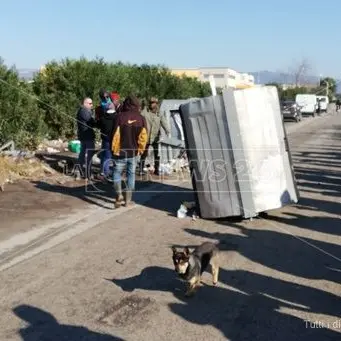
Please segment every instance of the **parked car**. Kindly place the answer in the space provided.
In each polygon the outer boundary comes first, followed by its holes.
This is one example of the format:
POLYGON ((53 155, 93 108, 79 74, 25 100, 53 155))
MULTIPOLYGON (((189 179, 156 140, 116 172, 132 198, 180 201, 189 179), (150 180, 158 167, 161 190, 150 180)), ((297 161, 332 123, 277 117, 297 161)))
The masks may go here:
POLYGON ((295 99, 296 105, 300 106, 301 112, 302 114, 306 114, 310 115, 315 116, 318 110, 318 105, 317 96, 313 94, 297 94, 295 99))
POLYGON ((296 122, 300 122, 302 119, 302 115, 300 107, 299 107, 295 101, 291 100, 281 101, 281 111, 284 119, 292 119, 296 121, 296 122))

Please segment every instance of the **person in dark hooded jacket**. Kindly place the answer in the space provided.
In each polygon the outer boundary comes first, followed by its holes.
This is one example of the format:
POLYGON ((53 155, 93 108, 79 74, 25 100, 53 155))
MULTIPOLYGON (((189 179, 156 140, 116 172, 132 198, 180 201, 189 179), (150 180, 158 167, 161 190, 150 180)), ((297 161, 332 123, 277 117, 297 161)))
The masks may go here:
POLYGON ((114 117, 116 113, 115 107, 114 103, 112 103, 109 92, 101 88, 99 95, 101 103, 96 109, 96 113, 97 125, 100 131, 102 144, 101 145, 101 178, 108 178, 110 170, 110 162, 112 158, 111 148, 110 144, 113 126, 114 117))
POLYGON ((115 116, 113 130, 113 135, 111 145, 115 165, 113 176, 114 188, 116 192, 116 197, 115 208, 121 207, 123 198, 127 207, 132 199, 132 193, 135 188, 135 175, 137 158, 142 155, 146 147, 148 136, 146 119, 140 114, 140 103, 136 96, 130 95, 125 99, 120 113, 115 116), (122 196, 121 177, 123 172, 126 167, 127 180, 126 184, 125 197, 122 196))

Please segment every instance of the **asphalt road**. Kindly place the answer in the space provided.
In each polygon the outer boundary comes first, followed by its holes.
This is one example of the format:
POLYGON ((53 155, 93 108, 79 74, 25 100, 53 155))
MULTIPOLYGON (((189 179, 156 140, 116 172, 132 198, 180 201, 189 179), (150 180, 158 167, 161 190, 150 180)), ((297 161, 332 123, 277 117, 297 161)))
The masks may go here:
MULTIPOLYGON (((0 208, 2 215, 2 225, 0 229, 0 271, 12 266, 54 246, 102 222, 112 219, 123 212, 113 209, 113 192, 110 185, 101 186, 98 182, 94 186, 72 181, 67 184, 57 184, 46 182, 43 178, 38 181, 22 182, 8 186, 5 193, 0 196, 0 208), (103 211, 99 216, 98 211, 103 211)), ((137 200, 140 205, 157 195, 159 185, 155 182, 147 184, 147 193, 141 191, 141 187, 146 187, 145 179, 137 182, 138 191, 137 200)), ((311 117, 305 117, 302 122, 296 123, 289 120, 284 123, 288 136, 308 125, 312 124, 317 121, 311 117)), ((190 186, 190 182, 176 181, 167 182, 163 179, 155 179, 176 186, 190 186)))
POLYGON ((2 263, 0 274, 0 303, 2 313, 0 317, 0 340, 22 340, 26 341, 51 340, 96 340, 100 341, 123 340, 272 340, 339 340, 341 335, 341 222, 340 218, 341 166, 341 115, 333 113, 295 124, 289 124, 287 129, 301 196, 299 205, 273 211, 265 218, 239 222, 178 219, 173 216, 181 200, 193 197, 183 189, 191 185, 187 182, 172 183, 155 189, 152 201, 142 194, 139 199, 140 205, 125 214, 110 213, 100 208, 79 216, 77 221, 69 221, 56 236, 40 241, 18 254, 19 261, 11 264, 16 256, 2 263), (170 245, 196 245, 205 240, 219 241, 222 249, 222 265, 218 287, 212 287, 209 274, 204 275, 204 284, 193 299, 183 297, 183 284, 177 280, 172 267, 170 245))

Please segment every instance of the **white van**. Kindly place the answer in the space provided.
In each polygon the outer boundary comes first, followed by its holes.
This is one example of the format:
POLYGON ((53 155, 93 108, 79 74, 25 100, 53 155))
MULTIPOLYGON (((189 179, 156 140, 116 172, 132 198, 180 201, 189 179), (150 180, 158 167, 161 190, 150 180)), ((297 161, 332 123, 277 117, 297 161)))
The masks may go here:
POLYGON ((313 94, 297 94, 295 100, 295 101, 299 107, 300 106, 302 115, 303 114, 308 114, 314 116, 315 116, 318 108, 317 96, 313 94))
POLYGON ((321 112, 327 112, 328 108, 329 100, 328 96, 317 96, 317 98, 320 103, 320 108, 321 112))

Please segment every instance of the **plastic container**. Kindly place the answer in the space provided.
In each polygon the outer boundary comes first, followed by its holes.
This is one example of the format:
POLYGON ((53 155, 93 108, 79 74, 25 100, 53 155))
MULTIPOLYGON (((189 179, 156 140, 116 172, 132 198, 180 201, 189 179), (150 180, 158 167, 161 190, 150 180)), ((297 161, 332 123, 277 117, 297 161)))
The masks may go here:
POLYGON ((177 212, 177 217, 181 219, 186 218, 187 214, 187 210, 186 205, 185 207, 182 203, 181 205, 177 212))
POLYGON ((73 141, 69 141, 68 146, 68 150, 74 153, 78 153, 79 155, 81 148, 81 144, 79 140, 71 140, 73 141))

